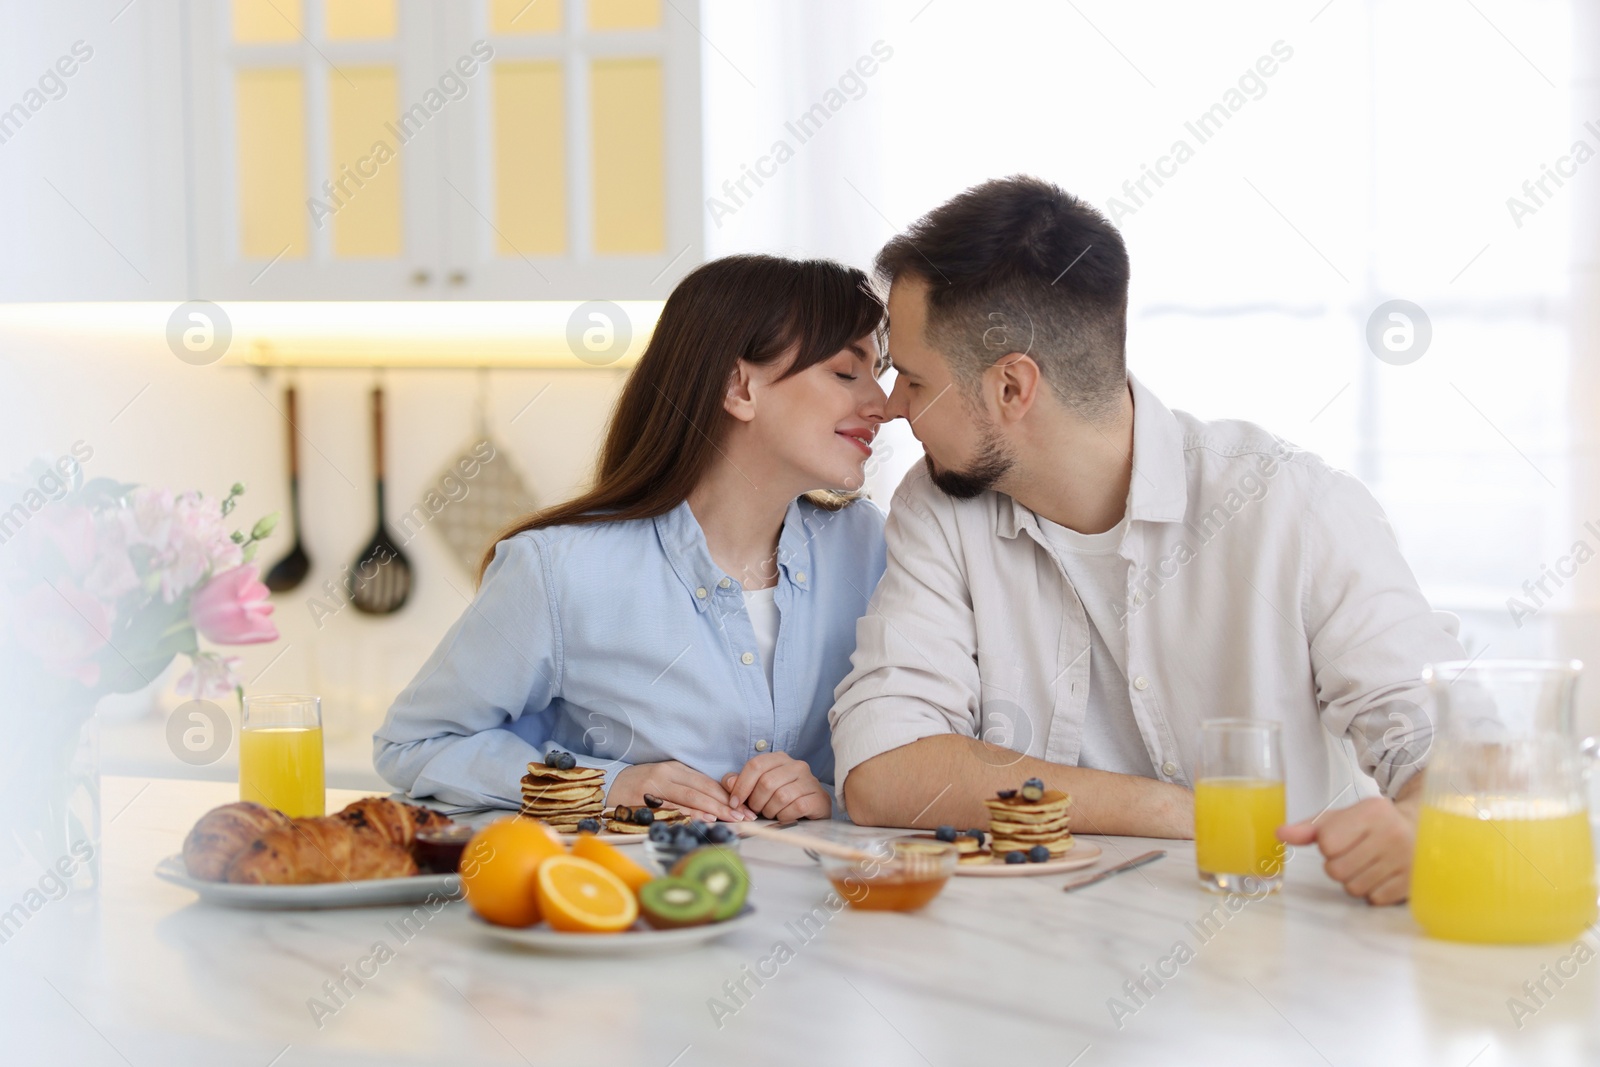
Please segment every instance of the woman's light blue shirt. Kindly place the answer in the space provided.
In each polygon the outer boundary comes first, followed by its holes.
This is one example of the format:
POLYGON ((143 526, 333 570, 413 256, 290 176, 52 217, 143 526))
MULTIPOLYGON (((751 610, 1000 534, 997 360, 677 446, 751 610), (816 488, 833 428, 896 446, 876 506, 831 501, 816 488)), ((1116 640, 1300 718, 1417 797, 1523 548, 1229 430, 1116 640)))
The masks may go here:
POLYGON ((518 807, 527 766, 555 748, 573 753, 580 765, 606 769, 606 788, 626 765, 676 760, 719 780, 762 752, 780 750, 807 762, 818 779, 832 788, 833 760, 827 717, 834 688, 849 671, 855 628, 885 567, 882 511, 864 499, 832 512, 800 499, 789 506, 779 540, 776 600, 780 615, 770 693, 740 584, 712 562, 702 530, 686 502, 659 518, 543 528, 501 542, 475 599, 391 708, 374 737, 374 764, 384 779, 413 797, 432 797, 460 807, 518 807))

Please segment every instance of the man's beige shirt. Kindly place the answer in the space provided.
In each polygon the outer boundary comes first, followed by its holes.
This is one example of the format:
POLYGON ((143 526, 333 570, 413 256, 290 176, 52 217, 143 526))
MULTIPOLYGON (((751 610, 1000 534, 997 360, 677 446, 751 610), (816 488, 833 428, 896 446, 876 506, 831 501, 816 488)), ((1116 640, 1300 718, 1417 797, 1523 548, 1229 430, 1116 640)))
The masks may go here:
MULTIPOLYGON (((1248 422, 1206 421, 1169 409, 1132 377, 1134 464, 1121 555, 1130 562, 1126 602, 1116 606, 1122 632, 1102 635, 1107 641, 1126 641, 1127 695, 1157 778, 1193 788, 1202 722, 1219 717, 1280 721, 1292 819, 1307 817, 1339 798, 1330 783, 1328 738, 1349 737, 1362 770, 1390 797, 1424 764, 1433 731, 1419 674, 1427 663, 1464 659, 1455 616, 1430 609, 1380 507, 1360 481, 1248 422)), ((1068 766, 1079 762, 1090 691, 1090 619, 1032 512, 997 491, 960 501, 942 494, 919 463, 896 489, 886 527, 889 565, 860 623, 851 671, 836 690, 830 721, 841 793, 851 771, 865 760, 933 734, 956 733, 1068 766)))

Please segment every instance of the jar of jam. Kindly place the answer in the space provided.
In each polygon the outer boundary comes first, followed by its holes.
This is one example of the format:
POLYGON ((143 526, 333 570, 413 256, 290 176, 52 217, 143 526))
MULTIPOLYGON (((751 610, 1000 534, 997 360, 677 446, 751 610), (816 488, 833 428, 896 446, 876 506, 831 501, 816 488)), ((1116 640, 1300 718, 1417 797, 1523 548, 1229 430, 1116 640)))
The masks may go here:
POLYGON ((416 835, 413 854, 422 873, 445 874, 457 873, 463 852, 475 832, 472 827, 461 824, 452 824, 448 826, 420 830, 416 835))

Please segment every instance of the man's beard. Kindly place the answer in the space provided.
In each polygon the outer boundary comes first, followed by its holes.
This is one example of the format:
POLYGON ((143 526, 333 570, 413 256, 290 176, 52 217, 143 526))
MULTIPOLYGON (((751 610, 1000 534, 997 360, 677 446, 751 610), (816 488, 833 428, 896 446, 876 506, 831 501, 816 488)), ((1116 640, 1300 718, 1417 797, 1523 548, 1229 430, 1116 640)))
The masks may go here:
POLYGON ((980 440, 978 456, 966 470, 942 470, 936 466, 931 456, 925 454, 924 460, 932 482, 944 493, 956 499, 970 499, 990 489, 1013 468, 1015 460, 1003 447, 999 437, 991 427, 986 427, 980 440))

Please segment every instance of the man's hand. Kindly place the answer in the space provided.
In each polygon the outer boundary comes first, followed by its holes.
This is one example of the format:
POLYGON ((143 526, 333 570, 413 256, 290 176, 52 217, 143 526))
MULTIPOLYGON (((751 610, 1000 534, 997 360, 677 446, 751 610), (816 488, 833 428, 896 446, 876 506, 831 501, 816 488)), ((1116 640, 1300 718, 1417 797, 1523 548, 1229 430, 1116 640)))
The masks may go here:
POLYGON ((726 776, 722 781, 732 803, 744 805, 765 817, 780 820, 801 819, 829 819, 832 813, 831 802, 826 791, 812 773, 808 764, 782 752, 770 752, 751 758, 740 772, 726 776))
POLYGON ((1327 812, 1313 820, 1279 827, 1277 837, 1290 845, 1302 846, 1316 842, 1325 858, 1324 868, 1328 876, 1341 883, 1349 895, 1366 899, 1372 905, 1389 905, 1405 901, 1409 893, 1415 832, 1415 815, 1407 801, 1419 793, 1421 777, 1416 775, 1401 792, 1399 803, 1381 798, 1369 798, 1347 808, 1327 812))
POLYGON ((703 821, 738 821, 755 818, 754 813, 729 797, 727 789, 708 776, 676 761, 631 765, 617 774, 606 798, 610 805, 642 806, 644 794, 659 796, 671 806, 703 821))

